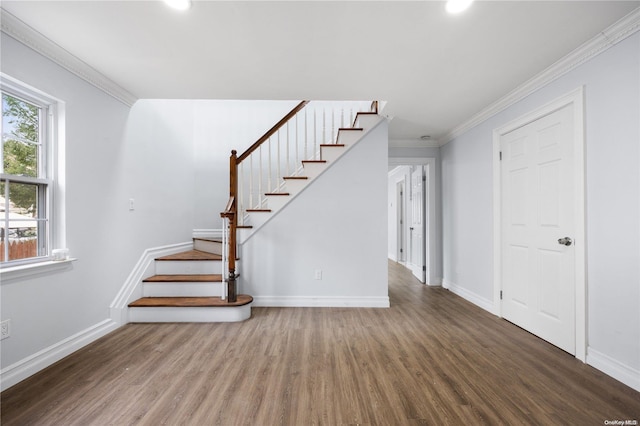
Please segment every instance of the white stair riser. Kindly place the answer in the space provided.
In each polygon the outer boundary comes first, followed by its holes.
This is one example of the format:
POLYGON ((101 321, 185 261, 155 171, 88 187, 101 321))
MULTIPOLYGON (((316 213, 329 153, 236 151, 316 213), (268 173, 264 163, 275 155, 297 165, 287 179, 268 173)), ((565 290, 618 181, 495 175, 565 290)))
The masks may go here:
POLYGON ((354 127, 364 128, 365 130, 369 129, 377 124, 380 120, 380 116, 376 115, 366 114, 359 114, 354 127))
POLYGON ((143 297, 216 297, 222 296, 223 283, 219 282, 208 282, 204 283, 200 282, 174 282, 160 283, 155 282, 151 283, 143 283, 143 297))
POLYGON ((322 147, 321 150, 322 154, 321 155, 322 160, 326 160, 329 163, 333 162, 341 156, 344 152, 346 148, 339 146, 332 146, 330 147, 322 147))
POLYGON ((344 144, 346 148, 350 147, 360 140, 364 133, 364 131, 348 130, 350 131, 340 131, 338 137, 337 144, 344 144))
POLYGON ((213 241, 201 240, 196 239, 194 242, 194 249, 197 250, 220 255, 222 254, 222 243, 217 241, 213 241))
POLYGON ((246 222, 246 225, 250 225, 256 228, 261 227, 273 214, 273 212, 253 212, 248 214, 249 216, 246 222))
POLYGON ((304 163, 304 175, 308 177, 309 179, 307 180, 312 180, 314 179, 327 167, 328 163, 304 163))
POLYGON ((274 212, 278 211, 279 210, 290 201, 291 197, 292 196, 268 196, 266 197, 267 201, 267 208, 268 208, 274 212))
POLYGON ((292 197, 299 193, 303 189, 304 189, 311 180, 312 179, 293 179, 291 180, 286 180, 285 186, 283 190, 284 192, 288 192, 291 198, 292 197))
POLYGON ((191 274, 219 274, 222 270, 221 262, 219 261, 208 260, 200 261, 181 261, 168 260, 164 261, 155 261, 155 274, 158 275, 191 274))
POLYGON ((129 308, 129 322, 230 322, 236 322, 243 321, 251 317, 251 304, 234 307, 135 307, 129 308))

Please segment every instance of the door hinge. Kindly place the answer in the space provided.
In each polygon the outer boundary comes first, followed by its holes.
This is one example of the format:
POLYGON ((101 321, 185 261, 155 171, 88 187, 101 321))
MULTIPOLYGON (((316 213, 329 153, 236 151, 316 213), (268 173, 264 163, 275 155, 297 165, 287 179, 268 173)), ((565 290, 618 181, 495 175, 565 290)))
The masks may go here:
POLYGON ((422 270, 424 273, 426 271, 426 267, 427 266, 423 265, 422 270))
POLYGON ((503 292, 501 289, 500 294, 500 300, 504 299, 503 298, 503 292))
POLYGON ((401 247, 400 252, 401 253, 403 253, 403 249, 401 247))
POLYGON ((499 154, 499 160, 502 161, 502 151, 500 151, 499 154))
POLYGON ((422 176, 422 181, 425 182, 426 182, 426 176, 422 176))

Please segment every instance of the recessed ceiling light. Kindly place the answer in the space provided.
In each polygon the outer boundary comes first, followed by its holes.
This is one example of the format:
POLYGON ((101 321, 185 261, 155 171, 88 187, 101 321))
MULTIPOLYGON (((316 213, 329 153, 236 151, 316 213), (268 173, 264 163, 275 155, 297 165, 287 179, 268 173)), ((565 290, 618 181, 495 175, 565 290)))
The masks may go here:
POLYGON ((164 0, 165 3, 172 8, 179 10, 188 10, 191 6, 191 0, 164 0))
POLYGON ((420 136, 420 139, 423 140, 431 140, 432 136, 431 138, 431 135, 424 135, 420 136))
POLYGON ((452 14, 456 14, 461 12, 465 10, 470 6, 473 1, 474 0, 448 0, 446 4, 446 11, 452 14))

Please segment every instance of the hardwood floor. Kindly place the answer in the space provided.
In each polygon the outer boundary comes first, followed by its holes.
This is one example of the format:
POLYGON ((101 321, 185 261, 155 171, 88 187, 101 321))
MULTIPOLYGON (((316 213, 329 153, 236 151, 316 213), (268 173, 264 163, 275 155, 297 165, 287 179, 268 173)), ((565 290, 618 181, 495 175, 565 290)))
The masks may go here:
POLYGON ((390 262, 390 309, 330 308, 254 308, 252 319, 241 323, 209 324, 129 324, 0 394, 2 426, 19 425, 337 425, 356 424, 387 425, 422 425, 536 424, 603 425, 605 420, 640 420, 640 394, 513 325, 499 319, 443 289, 421 286, 406 269, 390 262))

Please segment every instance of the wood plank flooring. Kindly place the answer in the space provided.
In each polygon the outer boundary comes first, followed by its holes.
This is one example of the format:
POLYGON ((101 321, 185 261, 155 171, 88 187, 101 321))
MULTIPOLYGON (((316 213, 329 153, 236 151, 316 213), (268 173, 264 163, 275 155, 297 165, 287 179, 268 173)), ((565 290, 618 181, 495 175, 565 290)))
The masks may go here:
POLYGON ((426 287, 418 283, 405 268, 390 262, 390 308, 254 308, 252 318, 242 323, 208 324, 128 324, 1 394, 1 425, 353 425, 506 425, 535 424, 603 425, 605 420, 640 420, 640 394, 513 325, 499 319, 443 289, 426 287))

